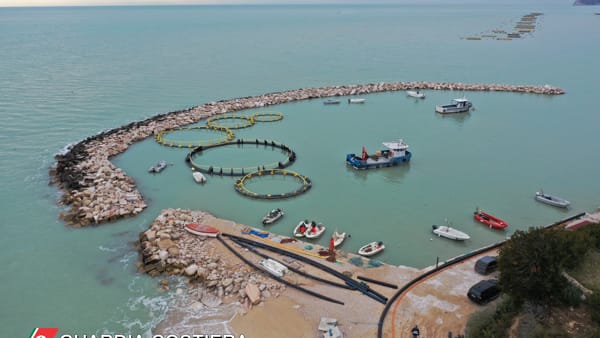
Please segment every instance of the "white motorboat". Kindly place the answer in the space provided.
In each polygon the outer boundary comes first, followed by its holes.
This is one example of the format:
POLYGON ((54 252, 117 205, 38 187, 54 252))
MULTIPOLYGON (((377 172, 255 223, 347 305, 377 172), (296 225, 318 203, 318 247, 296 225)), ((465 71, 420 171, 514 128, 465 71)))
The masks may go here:
POLYGON ((348 98, 348 103, 354 104, 359 103, 363 103, 367 100, 364 98, 350 98, 349 100, 348 98))
POLYGON ((359 254, 363 256, 369 257, 374 255, 384 250, 385 246, 382 241, 378 241, 380 242, 372 242, 361 247, 358 251, 359 254))
POLYGON ((345 239, 346 239, 347 235, 345 232, 341 233, 339 233, 336 231, 335 230, 332 236, 334 247, 337 247, 342 244, 345 239))
POLYGON ((322 103, 326 105, 331 105, 340 104, 341 101, 336 99, 328 99, 322 103))
POLYGON ((161 160, 155 165, 149 168, 148 171, 150 173, 159 173, 167 167, 167 162, 163 160, 161 160))
POLYGON ((446 105, 436 105, 435 110, 437 112, 443 114, 457 113, 466 112, 470 110, 473 104, 464 97, 457 99, 453 99, 452 104, 446 105))
POLYGON ((307 231, 311 226, 310 222, 307 220, 303 220, 305 221, 300 221, 296 227, 294 228, 293 233, 294 236, 300 238, 300 237, 304 237, 307 231))
POLYGON ((461 241, 470 239, 469 235, 463 232, 453 228, 447 225, 445 226, 432 225, 433 233, 441 237, 443 237, 454 240, 461 241))
POLYGON ((270 273, 276 276, 281 277, 287 272, 287 267, 279 262, 269 258, 269 259, 260 260, 258 263, 262 266, 270 273))
POLYGON ((263 225, 271 224, 278 220, 285 215, 282 209, 279 208, 271 210, 267 215, 265 215, 262 220, 263 225))
POLYGON ((407 96, 408 96, 416 98, 424 99, 426 95, 418 90, 415 91, 411 90, 407 90, 406 92, 407 96))
POLYGON ((308 229, 303 235, 307 238, 317 238, 321 236, 324 232, 326 230, 325 226, 320 223, 318 223, 318 224, 313 221, 308 229))
POLYGON ((192 175, 195 182, 198 183, 204 183, 206 182, 206 178, 201 172, 197 171, 194 171, 192 175))
POLYGON ((570 202, 562 198, 544 193, 543 190, 541 190, 535 194, 535 199, 543 203, 549 204, 550 205, 559 207, 566 208, 570 205, 570 202))

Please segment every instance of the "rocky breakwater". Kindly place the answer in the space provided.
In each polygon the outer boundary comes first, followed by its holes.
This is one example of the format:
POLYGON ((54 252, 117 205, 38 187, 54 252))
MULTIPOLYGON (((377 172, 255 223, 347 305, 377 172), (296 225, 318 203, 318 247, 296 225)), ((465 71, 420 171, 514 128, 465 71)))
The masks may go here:
POLYGON ((56 164, 50 172, 54 182, 62 189, 63 195, 60 203, 67 207, 61 215, 70 225, 81 226, 105 222, 140 213, 146 206, 141 194, 135 187, 135 181, 109 162, 111 158, 125 151, 131 144, 168 129, 192 124, 215 114, 258 108, 301 100, 340 96, 360 95, 389 91, 398 91, 410 89, 515 92, 548 95, 556 95, 565 94, 562 89, 547 85, 539 86, 493 84, 471 84, 440 82, 402 82, 386 83, 382 82, 358 85, 333 86, 317 88, 304 88, 249 97, 213 102, 183 110, 160 114, 151 118, 106 131, 87 138, 69 147, 63 152, 55 156, 56 164))
MULTIPOLYGON (((146 231, 140 233, 140 243, 141 261, 137 263, 140 270, 152 276, 167 275, 187 276, 191 288, 197 288, 202 291, 197 293, 200 301, 208 306, 215 306, 225 301, 239 301, 247 306, 257 304, 266 298, 279 296, 285 289, 284 285, 270 279, 246 266, 233 256, 228 256, 227 252, 217 240, 188 233, 184 228, 185 224, 192 223, 204 223, 215 218, 205 212, 175 209, 168 209, 162 211, 146 231)), ((168 284, 165 279, 161 284, 166 288, 168 284)))

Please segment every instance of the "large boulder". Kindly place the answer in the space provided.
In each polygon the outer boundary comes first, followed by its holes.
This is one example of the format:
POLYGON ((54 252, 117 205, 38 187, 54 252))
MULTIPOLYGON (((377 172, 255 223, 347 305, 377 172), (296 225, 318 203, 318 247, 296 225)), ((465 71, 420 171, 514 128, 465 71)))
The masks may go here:
POLYGON ((258 288, 255 284, 250 283, 246 285, 245 292, 251 303, 251 304, 255 305, 259 303, 260 303, 260 291, 258 288))

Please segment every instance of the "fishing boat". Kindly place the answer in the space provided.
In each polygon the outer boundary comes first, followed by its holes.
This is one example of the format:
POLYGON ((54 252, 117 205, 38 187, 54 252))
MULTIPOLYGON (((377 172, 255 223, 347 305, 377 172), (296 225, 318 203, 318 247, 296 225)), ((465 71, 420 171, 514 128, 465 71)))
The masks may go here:
POLYGON ((440 237, 444 237, 453 240, 462 241, 470 239, 469 235, 463 232, 451 227, 448 225, 444 226, 432 225, 432 232, 440 237))
POLYGON ((336 229, 334 232, 332 236, 334 247, 337 247, 341 245, 345 239, 346 239, 347 235, 345 232, 341 233, 338 233, 336 229))
POLYGON ((499 229, 505 229, 509 224, 505 221, 481 210, 481 209, 477 208, 474 212, 474 219, 490 227, 490 228, 499 229))
POLYGON ((262 221, 263 225, 271 224, 278 220, 285 215, 282 209, 278 208, 272 210, 267 214, 263 217, 262 221))
POLYGON ((473 104, 464 97, 457 99, 453 99, 451 104, 447 105, 436 105, 435 110, 437 112, 443 114, 457 113, 466 112, 470 110, 473 104))
POLYGON ((359 254, 363 256, 369 257, 374 255, 384 250, 385 246, 382 241, 378 241, 380 242, 372 242, 365 245, 361 247, 358 251, 359 254))
POLYGON ((362 155, 359 157, 354 154, 346 154, 346 163, 356 169, 369 169, 394 166, 403 163, 407 162, 411 159, 412 153, 406 149, 408 149, 408 145, 401 139, 394 142, 383 142, 383 145, 388 149, 378 151, 373 155, 368 154, 364 146, 362 149, 362 155))
POLYGON ((281 277, 287 272, 287 267, 279 262, 269 258, 269 259, 260 260, 258 263, 262 266, 270 273, 276 276, 281 277))
POLYGON ((156 164, 148 169, 148 172, 151 173, 159 173, 167 167, 167 162, 163 160, 161 160, 156 164))
POLYGON ((300 238, 300 237, 304 237, 307 230, 311 227, 311 223, 307 220, 303 220, 305 221, 300 221, 296 227, 294 228, 293 233, 294 236, 300 238))
POLYGON ((189 223, 185 225, 185 230, 193 234, 203 236, 212 237, 216 237, 220 233, 218 229, 209 225, 203 224, 189 223))
POLYGON ((331 105, 340 104, 341 101, 336 99, 328 99, 322 103, 326 105, 331 105))
POLYGON ((407 96, 408 96, 416 98, 424 99, 426 95, 418 90, 415 91, 411 90, 407 90, 406 92, 407 96))
POLYGON ((206 182, 206 178, 201 172, 197 171, 194 171, 192 175, 195 182, 198 183, 204 183, 206 182))
POLYGON ((348 103, 352 104, 363 103, 367 100, 364 98, 350 98, 349 100, 348 98, 348 103))
POLYGON ((567 208, 570 204, 570 202, 562 198, 544 193, 543 190, 541 190, 535 194, 535 199, 543 203, 558 207, 567 208))
POLYGON ((326 230, 325 226, 320 223, 317 224, 315 221, 311 222, 310 226, 306 231, 304 234, 305 237, 311 239, 320 237, 324 232, 326 230))

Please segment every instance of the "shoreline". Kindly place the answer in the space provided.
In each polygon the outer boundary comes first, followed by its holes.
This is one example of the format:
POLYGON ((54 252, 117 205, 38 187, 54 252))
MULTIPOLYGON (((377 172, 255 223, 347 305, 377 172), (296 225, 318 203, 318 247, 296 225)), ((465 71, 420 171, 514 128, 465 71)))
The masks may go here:
POLYGON ((386 83, 382 82, 359 85, 331 86, 316 88, 304 88, 208 103, 186 109, 160 114, 142 121, 132 123, 96 134, 65 148, 63 152, 55 156, 56 163, 50 170, 51 183, 57 184, 62 194, 59 204, 67 209, 58 216, 71 226, 80 227, 95 224, 99 224, 137 215, 147 207, 142 194, 136 189, 135 180, 110 162, 111 158, 126 151, 130 145, 169 129, 196 123, 213 115, 249 109, 260 108, 302 100, 341 96, 364 95, 373 93, 408 90, 408 89, 513 92, 546 95, 560 95, 565 93, 562 89, 549 86, 507 85, 495 84, 471 84, 440 82, 400 82, 386 83))

